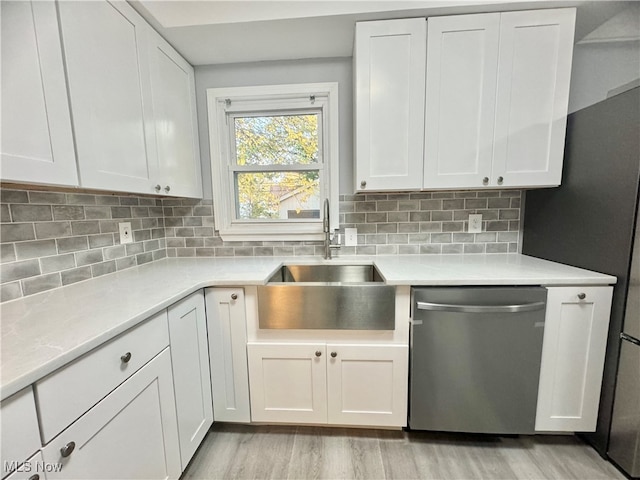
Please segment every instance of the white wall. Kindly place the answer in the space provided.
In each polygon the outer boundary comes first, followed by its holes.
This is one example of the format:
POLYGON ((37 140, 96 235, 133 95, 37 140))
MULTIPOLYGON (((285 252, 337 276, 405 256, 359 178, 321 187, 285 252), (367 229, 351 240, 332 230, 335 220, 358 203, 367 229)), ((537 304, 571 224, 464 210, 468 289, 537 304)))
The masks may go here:
POLYGON ((582 109, 606 99, 609 91, 640 78, 640 42, 620 42, 585 44, 574 46, 574 52, 569 101, 569 114, 582 109))
POLYGON ((340 170, 340 194, 353 194, 353 145, 352 94, 352 58, 325 58, 323 59, 313 59, 216 65, 195 67, 196 92, 203 179, 203 194, 205 199, 212 199, 210 154, 206 96, 206 88, 325 82, 339 82, 339 108, 340 136, 339 140, 340 170))

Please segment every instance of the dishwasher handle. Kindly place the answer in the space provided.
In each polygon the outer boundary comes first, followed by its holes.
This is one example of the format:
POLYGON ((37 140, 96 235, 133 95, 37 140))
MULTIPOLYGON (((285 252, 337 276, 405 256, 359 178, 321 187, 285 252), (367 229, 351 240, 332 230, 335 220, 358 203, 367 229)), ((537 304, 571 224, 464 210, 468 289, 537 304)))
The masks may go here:
POLYGON ((417 309, 422 310, 446 312, 465 313, 514 313, 535 311, 545 309, 546 302, 536 302, 513 305, 465 305, 422 302, 417 301, 417 309))

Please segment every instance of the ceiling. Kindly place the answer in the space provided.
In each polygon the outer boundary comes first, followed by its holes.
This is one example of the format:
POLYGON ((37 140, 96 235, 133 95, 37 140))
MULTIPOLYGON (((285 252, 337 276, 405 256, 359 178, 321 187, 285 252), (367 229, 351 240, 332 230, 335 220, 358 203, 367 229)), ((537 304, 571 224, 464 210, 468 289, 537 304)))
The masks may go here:
POLYGON ((576 43, 606 23, 617 25, 621 22, 609 21, 627 9, 639 6, 636 2, 604 1, 513 0, 509 1, 483 0, 344 1, 300 0, 289 1, 221 0, 130 0, 131 5, 148 21, 193 65, 201 65, 327 57, 347 57, 352 55, 355 21, 532 9, 553 8, 568 6, 577 6, 576 43))

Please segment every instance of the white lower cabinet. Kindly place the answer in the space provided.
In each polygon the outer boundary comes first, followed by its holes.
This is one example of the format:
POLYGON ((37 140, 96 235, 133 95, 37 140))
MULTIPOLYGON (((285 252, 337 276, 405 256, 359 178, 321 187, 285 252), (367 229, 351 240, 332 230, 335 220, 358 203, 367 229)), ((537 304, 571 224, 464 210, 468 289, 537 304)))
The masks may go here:
POLYGON ((208 288, 206 292, 207 319, 209 336, 209 348, 214 411, 214 421, 247 423, 251 422, 246 345, 247 339, 244 293, 243 288, 208 288))
POLYGON ((356 345, 313 343, 305 344, 282 343, 248 343, 248 349, 252 420, 256 422, 307 423, 321 423, 369 426, 406 426, 406 405, 408 381, 407 372, 408 347, 404 345, 356 345))
POLYGON ((597 287, 548 287, 547 305, 535 429, 539 431, 563 431, 580 432, 595 431, 598 411, 610 313, 613 287, 607 286, 597 287))
MULTIPOLYGON (((3 480, 46 480, 46 472, 49 471, 49 468, 53 469, 58 468, 54 465, 46 466, 43 461, 42 453, 39 450, 38 452, 18 467, 14 472, 3 480)), ((3 463, 3 475, 7 469, 7 468, 3 463)))
POLYGON ((318 423, 327 423, 326 378, 325 344, 253 344, 249 343, 247 347, 249 366, 249 378, 251 394, 251 419, 255 422, 318 423))
MULTIPOLYGON (((25 468, 20 469, 20 465, 37 451, 41 446, 33 391, 32 387, 28 387, 4 400, 0 404, 0 464, 2 468, 0 478, 15 470, 25 472, 25 468)), ((19 474, 14 478, 21 478, 19 474)))
POLYGON ((358 345, 336 345, 327 345, 327 385, 328 423, 333 424, 390 426, 405 426, 407 417, 408 359, 408 347, 403 345, 366 346, 358 345))
POLYGON ((176 409, 171 371, 171 354, 167 348, 142 368, 43 448, 43 456, 46 463, 63 463, 60 471, 47 473, 47 479, 176 479, 181 475, 176 409))
POLYGON ((173 379, 174 384, 182 470, 184 470, 213 423, 213 412, 205 306, 203 290, 200 290, 168 308, 169 334, 170 338, 173 379))

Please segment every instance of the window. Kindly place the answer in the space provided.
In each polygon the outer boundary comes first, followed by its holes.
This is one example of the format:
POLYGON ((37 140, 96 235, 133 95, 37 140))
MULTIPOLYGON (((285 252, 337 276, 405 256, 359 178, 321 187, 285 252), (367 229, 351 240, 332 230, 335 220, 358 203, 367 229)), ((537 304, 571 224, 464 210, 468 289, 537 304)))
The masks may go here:
POLYGON ((214 204, 216 228, 224 240, 317 240, 322 238, 322 205, 326 197, 334 207, 331 213, 331 229, 337 228, 338 153, 337 83, 313 84, 207 89, 214 204))

